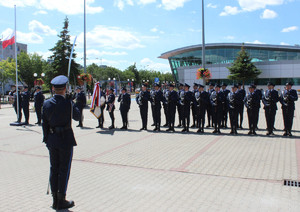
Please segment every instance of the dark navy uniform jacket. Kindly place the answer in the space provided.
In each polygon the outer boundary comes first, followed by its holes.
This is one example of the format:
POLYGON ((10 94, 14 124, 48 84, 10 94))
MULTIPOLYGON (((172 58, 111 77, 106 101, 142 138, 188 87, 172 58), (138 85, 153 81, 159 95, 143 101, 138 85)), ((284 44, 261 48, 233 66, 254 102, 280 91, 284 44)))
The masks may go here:
POLYGON ((118 100, 119 103, 120 101, 120 110, 125 111, 129 111, 131 103, 131 98, 129 94, 127 93, 123 93, 125 94, 120 94, 118 100))
POLYGON ((21 93, 22 101, 22 107, 24 108, 29 107, 30 96, 30 92, 29 91, 25 91, 21 93))
POLYGON ((256 110, 260 108, 260 98, 259 93, 258 93, 254 91, 253 93, 248 93, 244 99, 244 101, 246 108, 252 110, 256 110))
MULTIPOLYGON (((16 92, 13 94, 14 98, 13 106, 16 107, 17 107, 17 93, 16 92)), ((20 91, 18 94, 18 98, 19 102, 18 101, 19 105, 20 109, 22 106, 22 99, 20 91)))
POLYGON ((35 93, 34 95, 34 99, 35 105, 34 103, 35 108, 39 107, 43 107, 42 106, 44 102, 44 96, 40 90, 39 92, 35 93))
POLYGON ((294 110, 295 108, 295 101, 299 100, 298 99, 297 91, 293 89, 289 90, 288 92, 288 90, 284 90, 281 95, 280 97, 280 101, 282 105, 282 108, 288 108, 294 110))
POLYGON ((227 99, 228 107, 230 110, 236 110, 236 113, 239 106, 241 100, 242 101, 243 101, 241 93, 237 92, 231 92, 227 95, 227 99))
POLYGON ((184 106, 186 110, 186 107, 190 107, 191 103, 196 104, 196 100, 194 95, 193 92, 189 91, 185 91, 184 102, 184 106))
POLYGON ((109 106, 110 108, 109 104, 113 104, 112 110, 115 109, 115 105, 114 104, 115 100, 115 96, 112 92, 112 94, 109 94, 108 99, 106 103, 108 106, 107 105, 107 110, 109 110, 109 106))
POLYGON ((42 126, 44 135, 43 142, 45 142, 48 147, 59 148, 69 148, 77 145, 75 139, 71 125, 71 113, 74 120, 79 121, 81 115, 79 110, 73 103, 70 99, 67 99, 63 96, 59 95, 55 95, 50 99, 46 100, 43 105, 42 121, 42 126), (64 131, 61 133, 58 132, 58 128, 64 131))
POLYGON ((76 106, 81 107, 79 108, 84 108, 86 104, 86 100, 85 93, 82 91, 76 94, 76 106))
POLYGON ((221 110, 223 106, 223 105, 225 102, 225 97, 223 92, 219 91, 220 92, 213 91, 210 97, 210 101, 212 106, 218 108, 218 110, 221 110))
POLYGON ((209 101, 209 96, 208 92, 204 91, 200 92, 199 90, 199 98, 198 100, 196 99, 198 105, 197 106, 201 109, 199 110, 204 110, 206 109, 208 105, 210 100, 209 101))
POLYGON ((179 99, 178 93, 174 90, 170 91, 169 90, 168 104, 174 104, 176 106, 177 103, 179 99))
POLYGON ((155 96, 154 101, 151 97, 150 102, 154 102, 155 103, 155 107, 161 107, 161 103, 163 100, 163 94, 161 90, 157 90, 157 92, 155 89, 154 94, 155 96))
POLYGON ((148 107, 148 101, 150 101, 150 92, 146 90, 147 91, 141 91, 136 97, 136 101, 139 105, 141 107, 148 107))
POLYGON ((269 108, 273 110, 277 110, 277 103, 279 100, 278 92, 277 91, 273 89, 274 90, 266 90, 263 100, 262 100, 264 105, 264 109, 267 108, 269 108))

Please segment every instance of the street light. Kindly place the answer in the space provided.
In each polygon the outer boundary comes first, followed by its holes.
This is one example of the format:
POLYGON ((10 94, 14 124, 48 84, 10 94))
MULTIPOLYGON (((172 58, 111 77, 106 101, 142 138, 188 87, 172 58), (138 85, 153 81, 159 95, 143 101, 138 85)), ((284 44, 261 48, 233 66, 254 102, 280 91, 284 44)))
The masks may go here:
POLYGON ((41 77, 45 77, 45 73, 43 73, 42 72, 41 77))
POLYGON ((116 95, 117 93, 117 89, 116 78, 113 78, 114 82, 115 92, 116 95))
POLYGON ((37 77, 37 73, 32 74, 35 76, 33 77, 37 77))

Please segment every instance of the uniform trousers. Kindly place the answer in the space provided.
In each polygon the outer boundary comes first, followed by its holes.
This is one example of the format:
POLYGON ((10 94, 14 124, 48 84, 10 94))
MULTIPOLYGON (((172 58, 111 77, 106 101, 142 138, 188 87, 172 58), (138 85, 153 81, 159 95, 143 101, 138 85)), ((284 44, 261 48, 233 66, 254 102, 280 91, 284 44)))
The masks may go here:
POLYGON ((29 105, 27 106, 28 105, 24 106, 23 107, 23 111, 25 118, 25 122, 28 123, 29 121, 29 105))
POLYGON ((229 109, 230 122, 231 128, 231 132, 236 132, 238 127, 238 111, 235 110, 237 109, 229 109))
POLYGON ((175 119, 176 109, 176 104, 174 103, 170 103, 172 104, 168 104, 168 122, 169 128, 174 128, 175 119))
POLYGON ((126 109, 120 109, 121 116, 122 118, 123 126, 127 126, 128 122, 128 110, 126 109))
POLYGON ((199 129, 203 129, 202 130, 204 129, 205 121, 205 115, 206 109, 204 108, 198 108, 197 113, 197 120, 199 129))
POLYGON ((290 132, 292 129, 293 122, 294 116, 294 108, 283 107, 282 109, 284 124, 285 131, 286 131, 290 132))
POLYGON ((189 128, 190 122, 190 105, 184 105, 183 107, 182 105, 183 120, 183 127, 187 129, 189 128))
POLYGON ((247 109, 248 120, 249 126, 250 131, 255 131, 257 127, 257 125, 258 115, 259 109, 247 109))
POLYGON ((147 128, 148 111, 148 106, 142 106, 144 105, 140 106, 140 113, 142 121, 142 128, 147 128))
POLYGON ((161 105, 154 105, 153 107, 154 121, 155 127, 160 127, 161 123, 161 105))
POLYGON ((265 115, 267 124, 267 128, 268 132, 273 132, 275 120, 276 113, 276 109, 271 109, 270 107, 266 107, 265 110, 265 115))

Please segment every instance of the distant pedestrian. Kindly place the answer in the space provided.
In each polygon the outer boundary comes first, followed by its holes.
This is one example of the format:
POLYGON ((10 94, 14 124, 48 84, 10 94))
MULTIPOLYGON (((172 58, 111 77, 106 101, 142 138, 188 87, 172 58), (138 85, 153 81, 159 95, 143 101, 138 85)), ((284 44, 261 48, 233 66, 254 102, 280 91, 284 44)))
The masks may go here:
POLYGON ((39 86, 37 86, 36 89, 34 96, 34 105, 37 117, 37 122, 35 124, 41 125, 42 113, 41 115, 43 103, 45 98, 41 90, 41 87, 39 86))

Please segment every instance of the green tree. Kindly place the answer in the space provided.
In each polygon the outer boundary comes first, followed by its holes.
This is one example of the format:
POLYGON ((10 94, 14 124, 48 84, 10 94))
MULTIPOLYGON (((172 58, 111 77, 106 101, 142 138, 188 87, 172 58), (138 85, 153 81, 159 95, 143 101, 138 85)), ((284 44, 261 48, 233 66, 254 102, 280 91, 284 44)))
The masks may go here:
MULTIPOLYGON (((68 74, 68 69, 69 59, 72 47, 72 45, 70 42, 70 37, 68 29, 69 23, 68 19, 66 16, 63 26, 63 28, 59 35, 58 34, 59 39, 55 45, 52 49, 49 50, 53 52, 53 54, 54 55, 50 56, 52 70, 50 70, 46 73, 47 75, 47 79, 50 80, 54 77, 58 75, 63 75, 67 76, 68 74)), ((80 73, 79 66, 76 62, 72 59, 71 63, 70 74, 70 79, 68 80, 74 84, 76 84, 77 75, 80 73)), ((73 58, 76 58, 76 54, 74 52, 72 58, 73 58)))
POLYGON ((243 46, 242 45, 241 51, 238 52, 238 55, 231 67, 228 67, 230 73, 231 74, 227 77, 232 80, 242 81, 244 86, 246 80, 253 80, 257 78, 261 73, 261 71, 251 62, 252 58, 250 58, 250 56, 243 46))
POLYGON ((141 83, 140 78, 139 72, 136 67, 136 63, 134 63, 134 65, 129 66, 126 70, 125 68, 125 72, 128 71, 132 71, 130 72, 134 73, 135 78, 134 76, 134 78, 136 83, 141 83))
POLYGON ((12 80, 15 82, 15 80, 16 74, 15 76, 16 66, 15 61, 9 58, 6 60, 4 60, 0 61, 0 62, 1 84, 2 91, 4 91, 3 89, 5 84, 11 79, 12 80))

